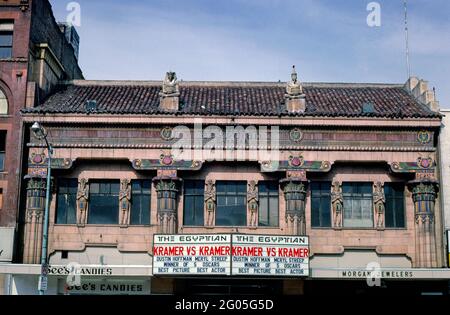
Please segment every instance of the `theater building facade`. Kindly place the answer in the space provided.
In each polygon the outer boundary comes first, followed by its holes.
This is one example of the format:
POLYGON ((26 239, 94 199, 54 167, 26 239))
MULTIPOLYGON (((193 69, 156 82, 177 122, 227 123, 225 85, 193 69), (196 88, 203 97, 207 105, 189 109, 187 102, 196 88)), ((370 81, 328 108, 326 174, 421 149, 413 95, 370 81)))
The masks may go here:
MULTIPOLYGON (((447 287, 445 250, 443 243, 443 219, 439 189, 439 158, 437 146, 441 121, 438 106, 424 81, 412 78, 405 84, 301 83, 294 68, 289 83, 217 82, 178 82, 175 73, 168 73, 163 81, 70 81, 38 107, 22 110, 22 119, 27 129, 36 121, 43 125, 54 148, 49 237, 50 293, 99 293, 111 290, 128 294, 231 293, 315 294, 325 287, 355 292, 369 290, 370 271, 377 270, 383 275, 378 290, 411 289, 411 283, 435 284, 434 289, 447 287), (204 241, 216 244, 211 252, 203 252, 204 256, 214 256, 215 260, 194 259, 197 269, 183 268, 183 248, 182 241, 194 248, 204 241), (287 244, 276 261, 248 259, 244 256, 268 256, 271 249, 257 247, 265 240, 287 244), (83 267, 82 286, 74 288, 66 285, 67 266, 74 263, 83 267), (228 252, 230 242, 251 240, 255 245, 228 252), (301 249, 290 250, 288 242, 301 242, 301 249), (294 263, 275 268, 275 262, 294 263), (167 249, 170 242, 178 245, 167 249)), ((23 258, 24 265, 34 266, 40 262, 47 154, 45 144, 30 133, 28 148, 27 200, 23 258)))

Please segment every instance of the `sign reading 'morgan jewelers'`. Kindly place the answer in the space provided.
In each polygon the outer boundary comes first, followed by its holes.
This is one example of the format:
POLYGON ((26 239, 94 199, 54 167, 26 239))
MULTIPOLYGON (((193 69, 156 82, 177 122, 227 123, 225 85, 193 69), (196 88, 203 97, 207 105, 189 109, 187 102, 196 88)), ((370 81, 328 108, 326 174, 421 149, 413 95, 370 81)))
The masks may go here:
POLYGON ((309 275, 309 237, 299 236, 255 235, 233 234, 222 234, 206 235, 155 235, 153 253, 153 275, 160 275, 213 275, 266 276, 296 276, 303 277, 309 275))

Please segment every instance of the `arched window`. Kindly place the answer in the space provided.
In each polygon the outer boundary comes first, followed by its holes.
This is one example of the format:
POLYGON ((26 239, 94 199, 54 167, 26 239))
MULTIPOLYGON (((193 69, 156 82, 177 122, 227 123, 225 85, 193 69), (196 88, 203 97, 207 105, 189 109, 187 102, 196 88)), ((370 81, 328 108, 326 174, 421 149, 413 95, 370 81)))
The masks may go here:
POLYGON ((4 93, 0 88, 0 115, 4 115, 8 114, 8 101, 4 93))

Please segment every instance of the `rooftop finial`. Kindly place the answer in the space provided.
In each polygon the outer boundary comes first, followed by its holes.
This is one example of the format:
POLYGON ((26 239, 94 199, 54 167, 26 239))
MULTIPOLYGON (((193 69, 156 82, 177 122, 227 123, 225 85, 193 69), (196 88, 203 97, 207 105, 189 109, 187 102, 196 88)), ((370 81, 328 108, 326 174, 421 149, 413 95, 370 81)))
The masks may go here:
POLYGON ((296 66, 294 64, 292 67, 291 80, 293 83, 297 83, 298 78, 296 70, 296 66))

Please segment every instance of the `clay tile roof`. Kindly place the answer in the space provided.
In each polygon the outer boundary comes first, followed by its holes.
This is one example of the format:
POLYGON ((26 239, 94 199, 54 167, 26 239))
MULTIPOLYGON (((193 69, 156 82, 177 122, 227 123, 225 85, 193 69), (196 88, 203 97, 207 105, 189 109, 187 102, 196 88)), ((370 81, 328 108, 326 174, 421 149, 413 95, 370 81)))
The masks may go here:
POLYGON ((432 111, 426 106, 418 102, 404 90, 403 85, 393 84, 354 84, 332 83, 303 83, 304 91, 306 98, 306 111, 302 113, 289 113, 286 109, 284 96, 286 83, 217 82, 180 82, 180 110, 176 112, 166 112, 159 109, 159 95, 162 85, 161 81, 74 81, 63 86, 39 106, 34 108, 23 109, 22 113, 37 113, 56 114, 60 113, 85 114, 149 114, 156 115, 161 114, 224 115, 257 116, 315 116, 366 117, 415 118, 438 118, 440 114, 432 111), (85 109, 87 100, 96 100, 98 109, 89 112, 85 109), (371 103, 375 106, 373 112, 363 113, 362 108, 364 103, 371 103))

